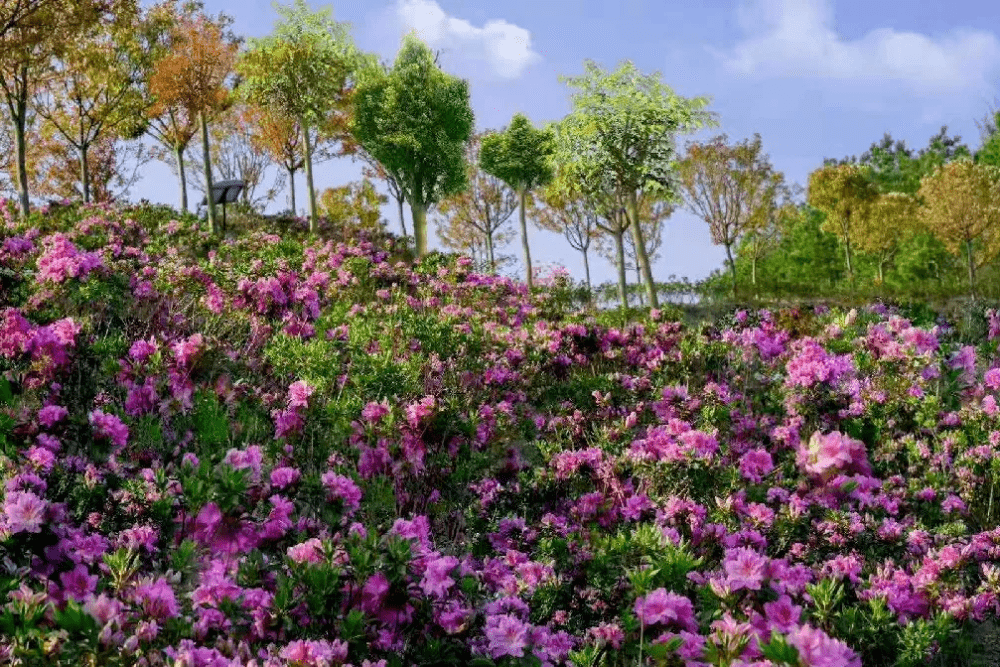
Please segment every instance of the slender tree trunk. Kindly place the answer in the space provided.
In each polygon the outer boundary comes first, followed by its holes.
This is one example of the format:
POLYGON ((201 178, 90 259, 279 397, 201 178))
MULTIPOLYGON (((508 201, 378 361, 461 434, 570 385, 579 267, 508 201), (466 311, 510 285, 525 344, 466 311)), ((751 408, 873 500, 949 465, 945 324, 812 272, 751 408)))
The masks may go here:
POLYGON ((80 157, 80 173, 83 195, 83 199, 84 203, 90 203, 90 179, 88 159, 88 146, 84 144, 82 148, 79 149, 80 157))
POLYGON ((974 301, 976 297, 975 286, 975 270, 973 258, 973 243, 970 238, 967 243, 968 273, 969 277, 970 293, 974 301))
POLYGON ((884 283, 884 261, 879 261, 878 266, 878 271, 879 281, 880 285, 884 283))
POLYGON ((417 257, 422 258, 427 254, 426 215, 427 207, 415 203, 411 201, 411 215, 413 223, 417 257))
POLYGON ((854 280, 854 274, 853 270, 852 261, 851 249, 849 240, 845 242, 845 246, 846 262, 849 280, 853 286, 854 280))
POLYGON ((286 167, 289 175, 289 183, 290 205, 293 217, 297 215, 295 195, 295 185, 294 178, 296 169, 286 167))
POLYGON ((615 234, 619 295, 621 306, 623 310, 628 308, 627 286, 625 268, 624 237, 624 230, 621 225, 619 219, 615 234))
POLYGON ((303 136, 304 160, 304 165, 306 176, 309 212, 309 226, 310 234, 316 234, 317 219, 316 202, 313 177, 312 158, 312 148, 309 133, 309 129, 304 118, 300 118, 299 121, 303 136))
POLYGON ((730 269, 733 293, 733 297, 735 298, 737 294, 737 276, 735 264, 731 248, 732 244, 728 242, 725 246, 728 262, 730 269))
POLYGON ((496 271, 492 233, 487 233, 485 236, 487 255, 491 274, 495 276, 496 271))
POLYGON ((206 117, 204 111, 200 111, 198 115, 202 137, 203 151, 203 163, 206 186, 206 201, 208 221, 210 232, 214 234, 218 233, 218 228, 216 219, 213 195, 213 183, 211 169, 210 148, 206 117))
MULTIPOLYGON (((637 261, 635 269, 636 271, 637 282, 637 286, 641 287, 643 283, 641 271, 638 261, 637 261)), ((645 306, 645 297, 640 289, 637 294, 639 301, 640 306, 645 306)))
POLYGON ((17 175, 21 213, 23 218, 27 218, 30 212, 30 205, 26 164, 26 140, 27 102, 27 88, 26 84, 27 74, 27 67, 23 67, 21 72, 25 85, 17 92, 18 98, 15 103, 17 113, 13 119, 15 128, 15 156, 17 164, 17 175))
POLYGON ((186 178, 183 157, 183 146, 174 145, 174 154, 178 170, 180 187, 181 211, 188 212, 188 199, 186 183, 186 178))
POLYGON ((635 191, 630 189, 628 195, 628 208, 632 223, 632 235, 636 250, 638 264, 640 265, 650 308, 659 308, 655 284, 652 277, 651 268, 640 226, 638 216, 638 203, 635 191))
POLYGON ((585 247, 582 251, 585 271, 585 277, 587 293, 587 300, 589 305, 593 305, 593 299, 591 278, 588 253, 588 248, 585 247))
POLYGON ((527 233, 525 205, 526 197, 526 192, 523 188, 519 193, 520 202, 519 207, 519 215, 521 231, 522 247, 526 270, 526 280, 529 290, 533 288, 533 282, 532 267, 528 237, 527 233))
POLYGON ((396 198, 398 206, 400 223, 404 239, 408 234, 405 223, 403 204, 404 197, 398 197, 396 198))
POLYGON ((756 270, 757 266, 757 256, 752 256, 751 261, 751 277, 752 283, 756 288, 757 282, 757 274, 756 270))

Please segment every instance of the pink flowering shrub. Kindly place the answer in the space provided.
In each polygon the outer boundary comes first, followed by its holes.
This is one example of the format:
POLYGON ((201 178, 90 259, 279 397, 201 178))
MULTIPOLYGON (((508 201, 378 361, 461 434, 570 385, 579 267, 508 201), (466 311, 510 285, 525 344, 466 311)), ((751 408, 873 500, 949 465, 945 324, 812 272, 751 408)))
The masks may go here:
POLYGON ((671 321, 668 307, 633 321, 568 312, 557 293, 473 271, 468 262, 437 255, 407 264, 390 239, 373 237, 345 244, 325 222, 316 238, 301 219, 214 240, 189 217, 95 207, 65 224, 54 219, 37 229, 11 218, 0 231, 0 265, 18 286, 0 298, 0 663, 393 667, 412 664, 555 665, 636 664, 849 666, 929 663, 939 652, 960 663, 962 642, 1000 609, 995 459, 1000 445, 1000 363, 990 346, 959 340, 947 326, 918 327, 892 309, 743 311, 701 330, 671 321))

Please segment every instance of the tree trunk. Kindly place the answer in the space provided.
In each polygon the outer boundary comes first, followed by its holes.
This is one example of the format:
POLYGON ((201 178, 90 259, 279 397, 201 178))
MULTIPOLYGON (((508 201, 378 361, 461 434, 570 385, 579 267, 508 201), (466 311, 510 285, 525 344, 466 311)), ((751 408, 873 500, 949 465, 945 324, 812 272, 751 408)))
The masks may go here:
POLYGON ((485 238, 486 242, 487 258, 490 268, 490 273, 495 276, 496 270, 492 233, 486 233, 485 238))
MULTIPOLYGON (((17 113, 14 119, 15 133, 15 148, 17 167, 17 175, 21 213, 23 218, 27 218, 30 212, 30 205, 26 164, 26 138, 25 140, 27 113, 27 89, 26 84, 18 93, 16 104, 17 113)), ((23 67, 21 74, 26 81, 27 75, 27 68, 23 67)))
POLYGON ((756 271, 757 263, 757 259, 755 255, 751 259, 751 277, 752 283, 755 287, 757 283, 757 275, 756 271))
POLYGON ((88 146, 84 143, 79 150, 80 156, 80 173, 83 196, 83 200, 85 204, 90 202, 90 180, 88 158, 88 146))
POLYGON ((732 245, 731 243, 724 244, 730 269, 733 293, 733 297, 735 298, 737 294, 737 276, 735 264, 731 249, 732 245))
POLYGON ((850 244, 849 240, 845 242, 846 262, 849 280, 853 286, 854 280, 854 274, 853 270, 850 244))
POLYGON ((200 111, 198 115, 202 137, 203 149, 203 163, 206 186, 206 201, 209 229, 212 234, 218 233, 213 195, 213 185, 211 169, 210 148, 206 117, 204 111, 200 111))
POLYGON ((967 242, 968 271, 969 277, 970 293, 974 301, 976 299, 975 284, 975 270, 973 258, 973 244, 971 238, 967 242))
POLYGON ((619 220, 616 228, 615 237, 616 247, 619 296, 622 309, 624 310, 628 308, 627 286, 625 268, 624 237, 624 230, 621 225, 619 220))
POLYGON ((879 283, 884 285, 884 261, 879 261, 878 266, 879 283))
POLYGON ((183 147, 179 145, 174 145, 174 154, 178 170, 180 186, 181 208, 183 212, 188 212, 188 200, 186 184, 186 180, 183 157, 183 147))
POLYGON ((519 213, 523 254, 526 268, 526 280, 529 291, 533 286, 532 268, 529 244, 527 233, 525 205, 526 197, 526 192, 523 188, 519 193, 520 200, 519 209, 519 213))
MULTIPOLYGON (((643 283, 641 271, 638 261, 635 268, 637 280, 637 286, 641 287, 643 283)), ((639 301, 640 306, 645 306, 645 298, 640 289, 637 294, 639 301)))
POLYGON ((402 234, 404 238, 408 235, 405 223, 403 204, 403 197, 398 197, 396 198, 398 206, 400 223, 402 231, 402 234))
POLYGON ((591 278, 589 263, 588 251, 585 247, 582 251, 585 271, 585 277, 587 293, 587 300, 589 305, 593 306, 593 300, 591 278))
POLYGON ((413 223, 417 257, 422 258, 427 254, 426 215, 427 207, 422 205, 417 204, 411 201, 411 215, 413 223))
POLYGON ((304 166, 306 174, 309 214, 309 228, 310 234, 316 234, 317 219, 316 202, 313 178, 312 159, 312 148, 309 136, 309 129, 304 119, 300 117, 299 122, 302 129, 304 154, 304 166))
POLYGON ((646 249, 639 222, 637 197, 634 190, 630 189, 628 196, 628 208, 632 223, 632 235, 636 250, 637 260, 641 268, 643 279, 645 284, 650 308, 659 308, 656 290, 646 249))
POLYGON ((295 175, 296 169, 292 168, 287 168, 289 176, 290 205, 293 217, 297 215, 296 207, 294 175, 295 175))

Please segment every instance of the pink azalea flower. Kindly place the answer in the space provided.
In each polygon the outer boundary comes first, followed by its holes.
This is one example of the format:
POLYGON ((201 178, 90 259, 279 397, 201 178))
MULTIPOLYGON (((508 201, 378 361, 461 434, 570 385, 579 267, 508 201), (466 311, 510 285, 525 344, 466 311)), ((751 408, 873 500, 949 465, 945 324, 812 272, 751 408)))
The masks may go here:
POLYGON ((637 598, 634 606, 634 610, 640 622, 647 626, 660 623, 665 624, 675 624, 681 627, 692 631, 696 629, 697 625, 694 619, 694 612, 692 603, 687 597, 670 592, 662 587, 651 592, 643 598, 637 598))
POLYGON ((449 575, 458 564, 458 559, 452 556, 444 556, 433 560, 428 563, 420 585, 426 595, 433 595, 439 598, 444 597, 455 582, 449 575))
POLYGON ((734 591, 742 589, 753 590, 760 590, 767 569, 767 558, 759 554, 749 547, 741 547, 735 549, 727 550, 723 566, 727 576, 729 589, 734 591))
POLYGON ((1 520, 5 517, 6 528, 13 535, 21 532, 40 533, 48 503, 30 491, 9 491, 6 495, 1 520))
POLYGON ((842 641, 830 637, 821 630, 805 625, 794 630, 787 635, 787 642, 798 649, 800 662, 805 667, 861 667, 860 657, 842 641))
POLYGON ((492 658, 497 659, 506 655, 514 657, 523 657, 528 643, 528 627, 518 618, 509 614, 489 616, 486 621, 485 634, 488 641, 488 649, 492 658))

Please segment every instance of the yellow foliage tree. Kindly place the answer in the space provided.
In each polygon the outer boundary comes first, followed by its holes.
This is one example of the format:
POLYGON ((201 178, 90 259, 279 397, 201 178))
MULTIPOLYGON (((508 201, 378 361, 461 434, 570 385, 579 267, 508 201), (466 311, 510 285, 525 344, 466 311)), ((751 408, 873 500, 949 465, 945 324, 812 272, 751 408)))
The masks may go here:
POLYGON ((916 197, 903 193, 891 192, 878 196, 857 219, 854 242, 857 249, 874 257, 878 267, 878 279, 880 283, 884 282, 884 268, 894 257, 899 247, 899 243, 909 234, 917 230, 918 226, 917 217, 919 209, 919 202, 916 197))
POLYGON ((809 174, 807 203, 827 215, 821 229, 836 235, 844 245, 848 275, 853 283, 854 275, 852 259, 852 250, 856 240, 857 230, 866 214, 865 209, 872 204, 877 197, 878 191, 872 181, 870 167, 866 165, 841 164, 837 165, 827 165, 809 174))
POLYGON ((361 181, 355 181, 343 186, 325 189, 320 195, 318 208, 320 215, 327 218, 338 228, 345 230, 345 235, 350 236, 358 232, 384 232, 385 222, 381 217, 381 206, 388 201, 388 197, 378 192, 370 180, 365 178, 361 181))
POLYGON ((921 222, 943 243, 950 253, 957 255, 966 250, 970 293, 975 297, 975 271, 994 258, 1000 251, 1000 168, 976 163, 966 158, 952 161, 921 179, 920 195, 926 204, 921 213, 921 222))

